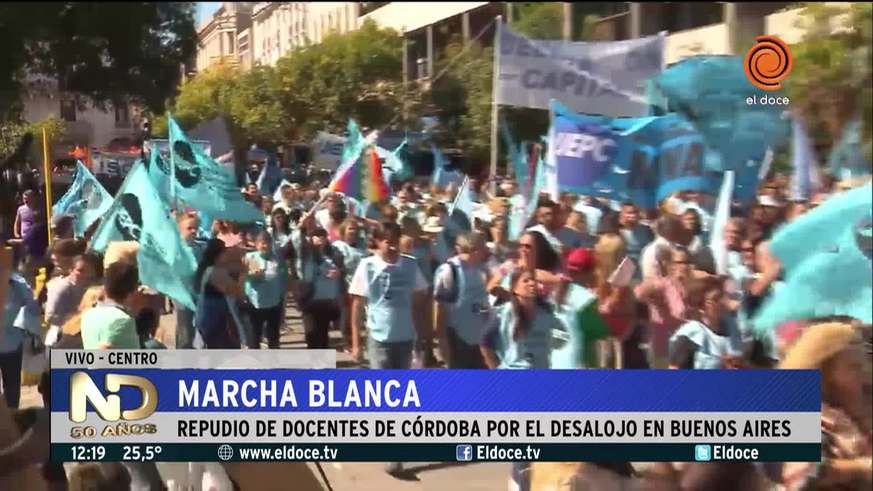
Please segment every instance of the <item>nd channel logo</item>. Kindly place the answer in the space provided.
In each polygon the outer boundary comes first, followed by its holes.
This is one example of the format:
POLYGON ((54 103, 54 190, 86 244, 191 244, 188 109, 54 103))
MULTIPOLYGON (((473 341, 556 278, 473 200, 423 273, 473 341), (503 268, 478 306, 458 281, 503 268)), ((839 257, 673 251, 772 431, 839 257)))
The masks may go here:
POLYGON ((146 419, 155 412, 158 402, 158 395, 155 385, 144 377, 122 374, 106 374, 104 386, 107 396, 97 385, 88 373, 81 371, 73 374, 70 380, 70 399, 69 418, 74 423, 85 423, 88 418, 87 407, 90 401, 100 419, 111 424, 105 424, 102 429, 91 425, 70 427, 70 436, 74 438, 94 437, 98 434, 102 437, 153 434, 157 432, 156 425, 149 423, 130 423, 128 422, 146 419), (140 392, 141 402, 138 407, 122 409, 122 402, 119 393, 124 386, 135 388, 140 392))
POLYGON ((710 445, 695 445, 695 461, 712 461, 712 453, 710 445))
POLYGON ((472 461, 473 457, 473 450, 471 445, 456 445, 456 460, 463 462, 472 461))
POLYGON ((103 420, 113 422, 121 420, 139 420, 144 419, 154 413, 158 403, 158 395, 155 385, 147 379, 140 376, 120 374, 105 374, 105 388, 109 395, 104 396, 101 390, 94 382, 90 375, 82 371, 73 374, 70 381, 71 389, 71 402, 69 412, 69 416, 72 421, 78 423, 84 422, 87 417, 86 413, 87 403, 91 403, 96 411, 103 420), (142 401, 141 406, 122 411, 121 404, 121 398, 117 394, 123 386, 135 387, 141 393, 142 401))

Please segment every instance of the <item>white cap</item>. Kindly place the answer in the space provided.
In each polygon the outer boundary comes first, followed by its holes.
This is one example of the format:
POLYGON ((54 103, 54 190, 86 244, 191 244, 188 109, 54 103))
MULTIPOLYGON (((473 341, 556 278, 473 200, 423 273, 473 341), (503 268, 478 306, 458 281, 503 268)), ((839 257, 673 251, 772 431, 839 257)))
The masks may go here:
POLYGON ((759 205, 769 207, 778 207, 782 206, 771 196, 767 195, 759 196, 758 201, 759 205))
POLYGON ((438 233, 442 232, 444 228, 440 217, 436 216, 428 216, 422 228, 423 231, 429 233, 438 233))

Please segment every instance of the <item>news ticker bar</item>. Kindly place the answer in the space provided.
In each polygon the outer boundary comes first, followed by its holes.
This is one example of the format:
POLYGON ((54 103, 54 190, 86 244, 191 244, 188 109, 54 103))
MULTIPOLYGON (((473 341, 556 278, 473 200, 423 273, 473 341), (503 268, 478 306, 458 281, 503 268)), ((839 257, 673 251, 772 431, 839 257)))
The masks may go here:
POLYGON ((361 443, 372 444, 417 443, 451 443, 462 441, 469 443, 532 444, 566 443, 593 444, 681 443, 688 444, 709 440, 738 444, 786 443, 817 443, 821 441, 821 413, 745 413, 723 412, 701 413, 679 412, 566 413, 480 412, 447 413, 369 412, 341 413, 296 412, 282 413, 225 413, 158 412, 141 421, 106 422, 96 413, 87 413, 83 421, 74 422, 66 412, 51 412, 51 443, 116 443, 127 444, 188 443, 195 439, 203 443, 246 443, 256 439, 260 443, 284 444, 290 441, 309 444, 361 443))
POLYGON ((162 443, 147 445, 103 444, 51 444, 51 460, 56 463, 93 461, 112 462, 235 462, 258 461, 288 462, 293 461, 378 462, 400 461, 405 462, 502 462, 525 461, 560 462, 689 462, 698 461, 818 462, 821 458, 821 445, 808 443, 738 444, 725 444, 717 442, 702 442, 695 444, 465 444, 268 444, 244 443, 229 444, 177 443, 162 443))

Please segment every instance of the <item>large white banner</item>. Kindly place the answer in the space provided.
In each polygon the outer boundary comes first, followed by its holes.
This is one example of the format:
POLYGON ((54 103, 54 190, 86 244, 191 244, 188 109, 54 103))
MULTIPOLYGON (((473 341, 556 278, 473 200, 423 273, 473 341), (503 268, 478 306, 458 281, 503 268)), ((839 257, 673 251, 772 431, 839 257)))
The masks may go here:
POLYGON ((497 103, 513 106, 548 109, 550 99, 555 99, 578 112, 616 117, 627 116, 643 116, 647 114, 646 93, 647 82, 661 71, 663 64, 665 36, 661 35, 615 42, 573 42, 529 39, 510 30, 504 24, 501 28, 497 103))

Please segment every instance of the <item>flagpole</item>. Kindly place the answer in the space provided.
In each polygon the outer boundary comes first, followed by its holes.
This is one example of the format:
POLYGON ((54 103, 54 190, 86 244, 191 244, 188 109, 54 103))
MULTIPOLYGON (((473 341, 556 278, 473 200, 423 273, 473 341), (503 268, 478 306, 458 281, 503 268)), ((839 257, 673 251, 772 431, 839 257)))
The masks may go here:
MULTIPOLYGON (((174 155, 173 142, 170 134, 168 132, 168 143, 170 158, 170 177, 169 181, 170 191, 170 200, 173 211, 175 210, 177 205, 176 201, 175 182, 176 179, 175 174, 175 160, 174 155)), ((168 127, 169 129, 169 121, 171 117, 169 111, 167 113, 168 127)), ((154 149, 150 150, 154 152, 154 149)))
POLYGON ((546 159, 544 163, 545 168, 551 170, 545 177, 547 181, 545 185, 553 200, 557 202, 560 198, 560 194, 558 190, 558 171, 556 159, 553 158, 553 143, 555 138, 554 129, 555 112, 554 105, 554 98, 549 103, 549 128, 548 135, 546 159))
POLYGON ((52 218, 51 213, 52 203, 51 172, 49 162, 49 154, 46 128, 44 126, 42 130, 43 136, 44 177, 47 222, 46 220, 48 244, 51 246, 53 242, 53 235, 51 226, 52 218))
POLYGON ((493 76, 492 87, 492 116, 491 139, 491 156, 490 167, 491 189, 492 194, 496 196, 497 186, 495 178, 497 172, 498 148, 497 136, 498 130, 498 117, 499 107, 497 101, 497 95, 499 79, 500 59, 501 54, 500 41, 502 30, 502 16, 496 16, 494 48, 493 76))

